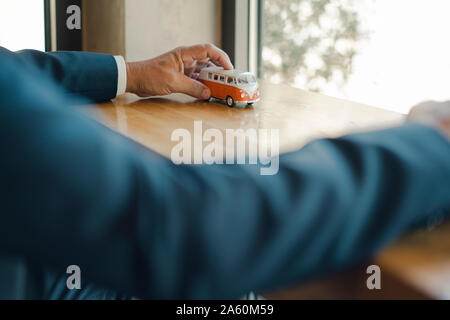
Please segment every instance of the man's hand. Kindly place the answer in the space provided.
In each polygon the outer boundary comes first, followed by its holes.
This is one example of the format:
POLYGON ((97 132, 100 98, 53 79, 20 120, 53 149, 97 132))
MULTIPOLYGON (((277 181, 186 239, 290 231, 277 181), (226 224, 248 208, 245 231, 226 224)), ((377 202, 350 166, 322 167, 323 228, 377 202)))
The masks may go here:
POLYGON ((210 89, 197 80, 198 74, 202 68, 215 65, 224 67, 225 70, 234 69, 227 54, 215 46, 210 44, 187 47, 180 47, 153 59, 139 62, 127 63, 127 92, 135 93, 140 96, 146 96, 165 95, 173 93, 184 93, 200 99, 208 99, 211 95, 210 89))
POLYGON ((411 111, 409 115, 409 120, 424 124, 435 128, 442 132, 450 141, 450 101, 445 102, 441 103, 437 102, 429 101, 420 104, 414 107, 411 111))

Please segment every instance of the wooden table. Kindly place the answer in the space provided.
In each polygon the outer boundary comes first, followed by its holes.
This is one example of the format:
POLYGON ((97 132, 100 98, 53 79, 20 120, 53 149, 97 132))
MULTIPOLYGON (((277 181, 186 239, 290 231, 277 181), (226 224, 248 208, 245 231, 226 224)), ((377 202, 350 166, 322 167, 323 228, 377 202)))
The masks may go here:
MULTIPOLYGON (((224 104, 198 101, 184 95, 173 95, 162 98, 139 99, 133 95, 124 95, 111 103, 107 103, 94 108, 100 114, 99 121, 169 158, 171 150, 176 143, 171 141, 171 135, 174 129, 183 128, 193 132, 194 121, 202 120, 204 129, 215 128, 223 132, 227 129, 247 129, 252 128, 279 129, 280 137, 280 152, 285 152, 298 149, 311 140, 322 137, 335 137, 348 133, 392 126, 400 123, 404 120, 402 115, 368 106, 324 96, 281 85, 274 85, 262 82, 261 85, 262 101, 250 109, 227 108, 224 104)), ((450 225, 444 225, 432 231, 422 231, 406 237, 382 253, 372 261, 364 265, 324 279, 319 279, 275 293, 265 296, 274 299, 366 299, 443 298, 450 299, 450 225), (380 265, 382 273, 382 290, 369 291, 366 286, 366 267, 372 264, 380 265)))

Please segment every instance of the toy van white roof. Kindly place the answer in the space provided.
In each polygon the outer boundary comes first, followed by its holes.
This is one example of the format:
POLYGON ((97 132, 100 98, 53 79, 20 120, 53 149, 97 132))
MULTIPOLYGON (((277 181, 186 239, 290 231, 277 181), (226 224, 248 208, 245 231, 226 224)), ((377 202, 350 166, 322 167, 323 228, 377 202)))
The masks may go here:
POLYGON ((203 68, 200 73, 200 77, 210 72, 216 74, 218 74, 233 77, 237 77, 245 75, 249 75, 253 76, 253 74, 249 72, 245 72, 234 69, 232 70, 224 70, 224 68, 222 67, 209 67, 207 68, 203 68))

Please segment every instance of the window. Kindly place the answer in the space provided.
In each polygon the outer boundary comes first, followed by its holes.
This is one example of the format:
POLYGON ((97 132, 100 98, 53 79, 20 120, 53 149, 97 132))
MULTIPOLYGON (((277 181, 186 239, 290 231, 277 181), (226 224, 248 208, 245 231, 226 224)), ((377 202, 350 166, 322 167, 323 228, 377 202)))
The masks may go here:
POLYGON ((450 2, 437 0, 420 0, 398 1, 373 0, 260 0, 260 25, 262 29, 260 43, 260 68, 262 77, 275 83, 285 83, 297 87, 405 113, 416 103, 430 99, 445 100, 450 98, 450 43, 448 39, 450 2))
POLYGON ((234 78, 230 77, 227 78, 227 83, 230 84, 235 84, 236 82, 234 78))
POLYGON ((216 73, 214 76, 214 80, 217 81, 218 81, 219 77, 216 73))
POLYGON ((82 0, 2 0, 0 3, 0 45, 5 47, 13 51, 24 49, 34 49, 43 51, 66 50, 82 50, 82 39, 81 20, 82 0), (67 26, 68 21, 75 21, 70 17, 74 17, 81 22, 72 27, 67 26), (74 8, 78 7, 78 11, 74 8))
POLYGON ((450 96, 448 85, 450 81, 450 44, 448 40, 450 1, 441 0, 282 0, 228 0, 222 2, 223 20, 223 44, 238 69, 247 70, 270 82, 287 84, 300 88, 405 113, 415 104, 425 100, 448 100, 450 96))
POLYGON ((44 51, 45 49, 45 32, 44 9, 44 1, 28 0, 2 0, 0 3, 0 45, 5 47, 10 50, 15 51, 28 48, 44 51))
POLYGON ((208 79, 210 79, 211 81, 212 77, 212 73, 208 73, 208 79))
POLYGON ((225 77, 224 76, 220 76, 220 80, 221 82, 225 82, 225 77))

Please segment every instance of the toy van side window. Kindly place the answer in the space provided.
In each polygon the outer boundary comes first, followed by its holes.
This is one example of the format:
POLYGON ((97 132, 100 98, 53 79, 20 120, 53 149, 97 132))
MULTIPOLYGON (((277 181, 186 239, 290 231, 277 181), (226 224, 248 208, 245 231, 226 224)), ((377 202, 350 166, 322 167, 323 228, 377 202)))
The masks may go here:
POLYGON ((224 83, 225 81, 225 77, 224 76, 220 76, 220 81, 224 83))
POLYGON ((218 81, 219 77, 216 73, 214 76, 214 80, 217 81, 218 81))
POLYGON ((211 81, 212 77, 212 73, 208 73, 208 79, 210 79, 211 81))
POLYGON ((227 79, 227 83, 230 84, 235 84, 235 79, 231 77, 228 77, 227 79))

